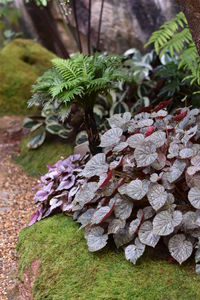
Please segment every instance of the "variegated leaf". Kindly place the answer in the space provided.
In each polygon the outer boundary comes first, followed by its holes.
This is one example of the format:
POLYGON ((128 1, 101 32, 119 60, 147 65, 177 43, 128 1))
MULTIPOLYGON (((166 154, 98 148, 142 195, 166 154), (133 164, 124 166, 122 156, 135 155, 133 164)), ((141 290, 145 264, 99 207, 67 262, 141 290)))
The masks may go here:
POLYGON ((156 246, 160 238, 160 236, 153 233, 153 226, 151 222, 149 221, 145 221, 140 227, 138 234, 140 241, 144 244, 149 246, 154 247, 156 246))
POLYGON ((156 146, 150 141, 146 142, 143 142, 140 146, 135 149, 134 156, 136 160, 138 168, 139 167, 143 167, 151 165, 156 159, 157 159, 158 155, 156 151, 156 146))
POLYGON ((115 196, 115 201, 114 212, 116 217, 122 220, 125 220, 131 215, 133 207, 133 202, 128 199, 124 196, 120 196, 119 194, 115 196))
POLYGON ((78 210, 84 207, 85 204, 89 202, 94 198, 96 191, 98 187, 98 184, 95 182, 90 182, 81 187, 76 194, 74 199, 72 203, 73 207, 72 209, 73 211, 78 210))
POLYGON ((125 255, 126 259, 130 261, 134 264, 135 264, 138 259, 138 258, 142 256, 145 250, 145 245, 140 242, 138 238, 136 238, 135 243, 135 244, 130 245, 125 248, 125 255))
POLYGON ((147 195, 149 202, 153 208, 153 209, 158 210, 164 205, 167 199, 167 193, 162 185, 155 183, 150 185, 149 188, 147 195))
POLYGON ((155 144, 157 148, 158 148, 164 145, 166 141, 166 133, 161 131, 157 131, 153 133, 144 140, 149 141, 150 141, 155 144))
POLYGON ((139 146, 140 146, 140 144, 144 141, 144 137, 143 134, 137 133, 139 134, 135 134, 129 137, 126 142, 128 143, 128 144, 131 148, 135 148, 139 146))
POLYGON ((168 211, 162 211, 156 215, 153 221, 153 233, 161 236, 165 236, 170 234, 174 231, 174 227, 179 225, 181 223, 182 219, 182 213, 179 211, 178 211, 171 213, 168 211))
POLYGON ((88 247, 90 252, 94 252, 99 250, 105 247, 107 243, 108 237, 108 235, 106 234, 104 234, 104 229, 101 227, 100 226, 92 228, 89 232, 85 234, 85 239, 86 237, 88 247))
POLYGON ((175 260, 179 262, 179 264, 181 264, 188 259, 191 255, 193 251, 193 247, 192 243, 188 240, 186 238, 184 234, 176 234, 169 240, 169 244, 168 245, 170 253, 175 260))
POLYGON ((120 128, 113 128, 104 133, 101 137, 101 142, 100 147, 109 147, 114 146, 119 143, 121 137, 123 133, 123 130, 120 128))
POLYGON ((196 187, 192 187, 189 192, 188 194, 188 198, 193 207, 198 208, 196 209, 200 209, 200 188, 196 187))
POLYGON ((106 157, 104 153, 99 153, 94 156, 87 162, 83 171, 82 172, 82 176, 89 178, 90 178, 94 176, 99 176, 104 173, 107 173, 108 169, 108 165, 106 162, 106 157))
POLYGON ((143 180, 135 179, 137 180, 132 180, 126 187, 126 194, 130 197, 135 200, 140 200, 147 194, 148 190, 149 182, 147 180, 143 180))

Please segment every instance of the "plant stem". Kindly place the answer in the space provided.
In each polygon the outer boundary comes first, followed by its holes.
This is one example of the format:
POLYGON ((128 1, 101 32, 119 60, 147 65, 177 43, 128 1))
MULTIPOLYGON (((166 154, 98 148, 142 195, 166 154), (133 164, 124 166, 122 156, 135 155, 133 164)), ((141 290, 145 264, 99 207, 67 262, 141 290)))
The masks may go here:
POLYGON ((76 4, 76 0, 74 0, 72 1, 73 9, 74 17, 76 25, 77 37, 78 41, 78 45, 80 53, 82 53, 82 47, 80 35, 78 20, 77 15, 76 4))
POLYGON ((101 31, 102 19, 104 4, 104 0, 102 0, 101 5, 100 15, 99 20, 98 32, 97 39, 97 43, 96 47, 97 51, 99 51, 100 37, 101 31))
POLYGON ((89 148, 91 152, 92 155, 94 155, 100 152, 101 149, 98 147, 100 143, 100 139, 99 134, 96 123, 92 106, 87 106, 85 109, 85 123, 86 129, 88 136, 89 144, 89 148))
POLYGON ((88 53, 90 56, 91 52, 91 47, 90 43, 91 33, 91 0, 89 0, 89 4, 88 19, 88 53))

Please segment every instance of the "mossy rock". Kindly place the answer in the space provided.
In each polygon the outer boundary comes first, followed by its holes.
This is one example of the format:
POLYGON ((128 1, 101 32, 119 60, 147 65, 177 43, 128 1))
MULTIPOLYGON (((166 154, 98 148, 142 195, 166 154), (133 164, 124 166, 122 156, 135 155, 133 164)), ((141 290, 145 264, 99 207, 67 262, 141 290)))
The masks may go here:
POLYGON ((40 75, 45 71, 51 66, 51 60, 56 56, 39 44, 31 40, 21 39, 15 39, 3 48, 0 53, 0 115, 8 114, 9 115, 13 114, 24 115, 32 112, 27 109, 27 101, 31 95, 31 87, 39 75, 40 75))
POLYGON ((34 300, 64 300, 79 299, 83 300, 104 299, 118 299, 122 300, 137 299, 147 300, 152 299, 200 299, 200 277, 194 273, 194 262, 189 261, 182 266, 170 263, 166 260, 156 258, 146 254, 134 265, 127 261, 125 259, 123 250, 117 251, 112 245, 112 243, 103 250, 97 253, 89 253, 83 234, 83 230, 78 230, 78 226, 71 218, 60 214, 37 223, 31 227, 24 230, 20 233, 18 245, 19 261, 19 278, 23 280, 24 271, 29 269, 32 262, 36 260, 40 260, 39 273, 36 279, 33 288, 34 300))

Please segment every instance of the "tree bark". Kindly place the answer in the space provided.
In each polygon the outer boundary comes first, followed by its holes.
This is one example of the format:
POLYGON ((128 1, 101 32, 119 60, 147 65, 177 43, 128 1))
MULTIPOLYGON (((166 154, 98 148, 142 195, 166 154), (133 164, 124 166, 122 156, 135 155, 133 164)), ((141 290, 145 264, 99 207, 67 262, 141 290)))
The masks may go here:
POLYGON ((180 8, 184 13, 186 17, 194 42, 197 48, 198 53, 200 56, 200 0, 177 0, 178 5, 179 3, 180 8))
POLYGON ((100 152, 100 147, 98 147, 100 143, 100 139, 99 134, 96 123, 93 111, 93 107, 89 107, 91 106, 85 108, 85 122, 86 130, 88 135, 89 147, 90 150, 92 155, 94 155, 100 152))

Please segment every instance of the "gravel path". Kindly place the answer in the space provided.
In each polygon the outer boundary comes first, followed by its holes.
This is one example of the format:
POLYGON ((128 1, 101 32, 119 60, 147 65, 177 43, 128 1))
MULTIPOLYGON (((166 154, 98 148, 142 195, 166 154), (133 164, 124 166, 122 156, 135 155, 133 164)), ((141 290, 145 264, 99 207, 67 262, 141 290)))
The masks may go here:
POLYGON ((7 295, 7 291, 11 290, 14 288, 16 281, 16 258, 17 260, 16 251, 16 244, 18 236, 20 230, 26 226, 33 208, 33 196, 32 187, 36 184, 36 180, 26 175, 21 168, 13 163, 12 156, 17 154, 17 153, 22 135, 21 124, 21 117, 2 117, 0 120, 0 300, 8 299, 7 295))

